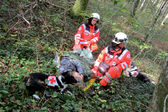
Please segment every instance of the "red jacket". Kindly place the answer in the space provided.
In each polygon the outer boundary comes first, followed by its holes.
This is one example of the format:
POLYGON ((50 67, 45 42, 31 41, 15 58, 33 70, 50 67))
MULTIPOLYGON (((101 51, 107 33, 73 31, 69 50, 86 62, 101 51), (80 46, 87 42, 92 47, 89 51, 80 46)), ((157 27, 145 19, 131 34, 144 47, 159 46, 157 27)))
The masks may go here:
POLYGON ((101 84, 105 86, 110 82, 112 78, 119 78, 123 70, 125 70, 130 65, 131 59, 130 52, 125 48, 119 49, 118 51, 114 50, 111 46, 107 46, 109 47, 104 48, 100 54, 99 55, 96 61, 95 60, 94 68, 92 70, 95 74, 97 77, 101 77, 103 76, 103 79, 100 82, 101 84), (104 72, 104 77, 103 75, 101 71, 103 70, 104 70, 105 73, 104 72), (104 69, 106 69, 107 68, 107 70, 105 70, 104 69), (106 64, 101 64, 104 63, 106 64), (106 66, 107 66, 107 67, 103 67, 106 66))
POLYGON ((100 32, 98 27, 95 25, 92 26, 85 23, 85 24, 80 25, 80 28, 79 26, 78 31, 75 35, 75 44, 73 48, 74 49, 78 48, 77 49, 87 48, 96 43, 99 39, 99 32, 100 32))

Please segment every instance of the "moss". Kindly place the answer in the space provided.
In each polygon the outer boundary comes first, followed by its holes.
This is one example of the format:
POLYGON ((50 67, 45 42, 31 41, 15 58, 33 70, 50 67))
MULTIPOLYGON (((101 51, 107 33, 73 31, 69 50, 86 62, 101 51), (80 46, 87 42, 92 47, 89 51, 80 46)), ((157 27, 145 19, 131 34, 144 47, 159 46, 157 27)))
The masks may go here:
POLYGON ((76 0, 75 4, 74 5, 71 10, 71 14, 74 16, 78 17, 79 16, 84 16, 85 15, 86 7, 87 9, 88 0, 76 0))

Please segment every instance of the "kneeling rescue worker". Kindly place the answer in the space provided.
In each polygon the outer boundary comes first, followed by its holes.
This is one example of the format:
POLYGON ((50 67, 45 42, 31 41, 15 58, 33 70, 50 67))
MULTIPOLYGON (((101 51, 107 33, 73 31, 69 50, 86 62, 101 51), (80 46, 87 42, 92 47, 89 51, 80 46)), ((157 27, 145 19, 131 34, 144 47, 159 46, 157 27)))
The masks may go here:
POLYGON ((102 51, 99 55, 96 61, 95 60, 94 68, 93 66, 92 72, 94 73, 94 77, 98 79, 101 79, 100 82, 101 85, 105 86, 114 78, 119 78, 123 71, 127 69, 131 62, 131 56, 129 51, 125 48, 125 44, 128 42, 128 38, 126 34, 122 32, 119 32, 115 34, 115 38, 112 41, 111 45, 106 47, 102 51))
POLYGON ((73 46, 73 50, 78 49, 89 49, 93 52, 97 50, 98 50, 98 45, 95 43, 99 41, 99 31, 100 33, 98 26, 95 24, 98 23, 100 19, 100 15, 97 13, 92 13, 90 17, 87 21, 87 22, 79 26, 81 27, 78 28, 78 32, 75 35, 75 45, 73 46))

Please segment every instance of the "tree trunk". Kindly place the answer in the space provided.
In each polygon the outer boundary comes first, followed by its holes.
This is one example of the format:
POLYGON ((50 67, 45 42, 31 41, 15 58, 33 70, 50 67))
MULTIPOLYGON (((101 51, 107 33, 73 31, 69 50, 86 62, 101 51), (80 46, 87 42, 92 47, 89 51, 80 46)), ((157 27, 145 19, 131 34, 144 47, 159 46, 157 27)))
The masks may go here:
POLYGON ((146 1, 147 0, 143 0, 143 3, 142 1, 140 8, 138 9, 142 11, 144 7, 144 5, 146 1))
POLYGON ((76 17, 81 16, 85 13, 89 0, 76 0, 76 1, 73 7, 72 8, 71 12, 72 16, 78 16, 76 17))
POLYGON ((134 17, 135 15, 136 10, 138 6, 140 0, 134 0, 133 3, 131 12, 131 16, 134 17))
POLYGON ((145 41, 150 42, 150 41, 152 38, 152 37, 149 39, 148 39, 150 34, 154 27, 158 19, 161 14, 162 10, 166 5, 168 1, 166 0, 164 0, 160 6, 157 12, 152 24, 150 29, 149 30, 147 35, 146 33, 145 41))
POLYGON ((154 92, 151 106, 151 110, 148 110, 148 112, 168 112, 168 98, 167 100, 168 96, 168 56, 166 59, 166 62, 164 66, 161 74, 159 78, 158 84, 157 84, 154 92))

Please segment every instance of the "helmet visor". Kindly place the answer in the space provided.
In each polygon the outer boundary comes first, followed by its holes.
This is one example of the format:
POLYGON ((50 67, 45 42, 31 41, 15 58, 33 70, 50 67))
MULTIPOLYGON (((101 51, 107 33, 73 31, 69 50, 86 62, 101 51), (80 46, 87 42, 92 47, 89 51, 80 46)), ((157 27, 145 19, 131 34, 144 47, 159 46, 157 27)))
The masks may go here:
POLYGON ((128 41, 128 39, 127 38, 121 39, 115 38, 114 41, 118 43, 127 43, 128 41))

